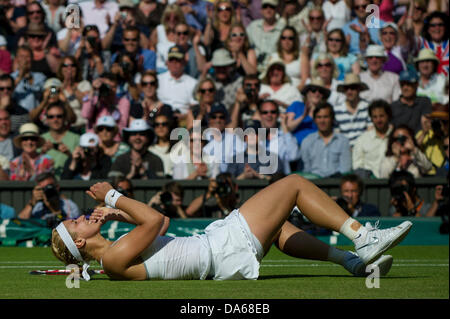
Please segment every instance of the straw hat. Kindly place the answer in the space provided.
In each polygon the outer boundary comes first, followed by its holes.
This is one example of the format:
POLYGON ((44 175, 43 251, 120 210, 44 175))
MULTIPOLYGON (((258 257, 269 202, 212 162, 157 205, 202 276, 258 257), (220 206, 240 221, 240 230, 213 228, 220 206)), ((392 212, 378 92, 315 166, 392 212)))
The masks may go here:
POLYGON ((364 56, 367 58, 368 57, 381 57, 387 59, 388 57, 385 50, 383 46, 379 45, 369 45, 367 48, 364 56))
POLYGON ((326 88, 322 79, 320 78, 315 78, 303 88, 301 92, 303 96, 306 96, 307 92, 311 90, 312 89, 319 89, 324 96, 325 101, 330 96, 331 92, 328 88, 326 88))
POLYGON ((212 60, 211 60, 213 68, 214 67, 219 67, 232 65, 236 62, 233 58, 228 50, 223 48, 219 48, 213 52, 212 60))
POLYGON ((48 34, 48 33, 45 28, 44 24, 40 23, 30 22, 27 27, 26 32, 27 35, 42 35, 44 36, 48 34))
POLYGON ((433 62, 438 63, 440 62, 436 55, 435 54, 431 49, 423 48, 425 49, 420 50, 418 55, 417 58, 414 59, 414 63, 415 63, 417 67, 417 63, 423 61, 435 61, 433 62))
POLYGON ((32 136, 33 137, 37 137, 38 139, 37 147, 39 148, 42 147, 45 142, 44 138, 40 137, 39 130, 38 126, 33 123, 25 123, 20 126, 19 131, 19 135, 16 136, 13 140, 14 145, 18 148, 22 149, 21 143, 23 138, 26 137, 32 136))
POLYGON ((369 88, 365 83, 361 82, 359 75, 351 73, 349 73, 345 75, 344 83, 338 85, 337 87, 337 91, 340 92, 344 92, 346 87, 358 85, 360 91, 364 91, 369 89, 369 88))

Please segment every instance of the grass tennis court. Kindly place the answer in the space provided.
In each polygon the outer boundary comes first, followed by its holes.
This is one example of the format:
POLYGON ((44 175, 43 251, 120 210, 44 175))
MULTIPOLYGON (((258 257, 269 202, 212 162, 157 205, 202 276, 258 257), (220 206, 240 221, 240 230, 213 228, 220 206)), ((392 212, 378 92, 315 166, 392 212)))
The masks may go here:
MULTIPOLYGON (((380 288, 368 289, 365 284, 366 278, 353 278, 344 268, 329 263, 295 259, 282 254, 274 247, 264 259, 260 271, 260 279, 256 281, 166 281, 120 282, 109 280, 106 275, 95 275, 90 282, 81 281, 80 288, 68 289, 65 284, 66 276, 30 276, 29 271, 39 269, 63 269, 62 264, 54 258, 49 248, 37 247, 33 248, 7 247, 0 248, 0 299, 32 299, 36 298, 51 299, 93 298, 102 299, 138 299, 142 298, 151 299, 321 299, 343 298, 348 299, 360 298, 367 299, 379 298, 436 299, 449 299, 449 246, 398 246, 389 251, 394 257, 394 263, 388 276, 380 279, 380 288)), ((99 269, 98 265, 93 264, 93 269, 99 269)))

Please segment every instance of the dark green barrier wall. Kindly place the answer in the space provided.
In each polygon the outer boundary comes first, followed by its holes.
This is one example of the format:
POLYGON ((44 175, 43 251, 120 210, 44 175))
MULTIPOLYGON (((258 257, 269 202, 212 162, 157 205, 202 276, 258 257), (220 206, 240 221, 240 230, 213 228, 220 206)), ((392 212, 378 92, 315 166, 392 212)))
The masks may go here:
MULTIPOLYGON (((0 181, 0 202, 14 207, 18 213, 31 198, 31 191, 35 185, 33 182, 10 182, 0 181)), ((383 216, 387 216, 389 204, 390 196, 389 190, 387 186, 387 180, 366 180, 363 196, 364 201, 378 206, 383 216)), ((74 201, 82 210, 94 206, 95 202, 84 193, 95 181, 60 181, 61 190, 63 194, 74 201)), ((149 180, 145 181, 137 180, 132 182, 135 188, 135 195, 138 200, 148 202, 153 195, 162 188, 163 185, 172 180, 149 180)), ((447 183, 445 179, 437 178, 423 178, 416 180, 419 194, 428 202, 432 202, 434 197, 434 189, 436 185, 447 183)), ((188 204, 196 197, 204 193, 209 181, 179 181, 185 191, 184 204, 188 204)), ((244 180, 237 182, 241 201, 245 201, 258 191, 267 185, 267 182, 258 180, 244 180)), ((330 195, 335 196, 339 195, 339 179, 316 179, 312 181, 330 195)))

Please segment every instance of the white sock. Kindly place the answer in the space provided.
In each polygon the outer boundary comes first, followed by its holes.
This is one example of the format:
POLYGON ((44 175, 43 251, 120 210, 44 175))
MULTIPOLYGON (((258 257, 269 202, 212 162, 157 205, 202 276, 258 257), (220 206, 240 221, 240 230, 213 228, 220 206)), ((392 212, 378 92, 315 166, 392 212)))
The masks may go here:
POLYGON ((341 227, 339 231, 339 232, 345 236, 349 239, 353 241, 361 236, 359 235, 362 234, 361 238, 367 231, 365 227, 361 225, 361 226, 358 230, 354 230, 351 226, 356 220, 350 217, 344 223, 341 227))
POLYGON ((330 247, 328 253, 328 261, 332 262, 336 264, 343 265, 344 263, 344 259, 347 252, 336 248, 334 247, 330 247))

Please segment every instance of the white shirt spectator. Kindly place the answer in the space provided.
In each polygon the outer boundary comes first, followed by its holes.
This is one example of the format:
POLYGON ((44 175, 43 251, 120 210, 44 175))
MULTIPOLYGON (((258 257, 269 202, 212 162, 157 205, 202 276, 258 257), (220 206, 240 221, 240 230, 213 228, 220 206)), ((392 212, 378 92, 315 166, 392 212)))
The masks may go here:
POLYGON ((94 0, 78 3, 82 11, 83 21, 84 25, 96 25, 98 28, 100 33, 100 37, 103 38, 108 30, 109 28, 107 16, 109 15, 109 18, 112 23, 116 14, 119 10, 117 2, 113 1, 106 1, 99 7, 97 7, 94 0))
POLYGON ((368 101, 369 103, 376 99, 383 99, 390 103, 394 101, 398 100, 401 94, 401 90, 399 82, 399 76, 395 73, 387 71, 383 71, 381 75, 376 79, 371 76, 370 71, 365 71, 360 74, 361 83, 362 82, 366 83, 370 89, 360 93, 360 97, 368 101))
POLYGON ((344 0, 339 0, 334 5, 331 1, 327 1, 323 3, 322 7, 326 20, 332 18, 330 22, 327 27, 327 32, 337 28, 340 29, 347 23, 351 20, 351 11, 344 0))
POLYGON ((158 89, 157 94, 160 100, 165 104, 172 106, 173 110, 179 110, 181 114, 186 114, 188 110, 190 105, 199 103, 194 99, 193 93, 195 88, 197 84, 197 80, 189 75, 184 74, 178 79, 173 78, 169 71, 168 71, 158 75, 158 89))
MULTIPOLYGON (((278 100, 286 104, 286 108, 294 102, 297 101, 303 101, 302 97, 300 93, 296 87, 290 83, 284 83, 282 87, 276 91, 273 90, 270 85, 265 84, 261 84, 259 95, 262 95, 267 93, 271 94, 268 99, 278 100)), ((285 112, 285 108, 280 108, 280 111, 285 112)))

